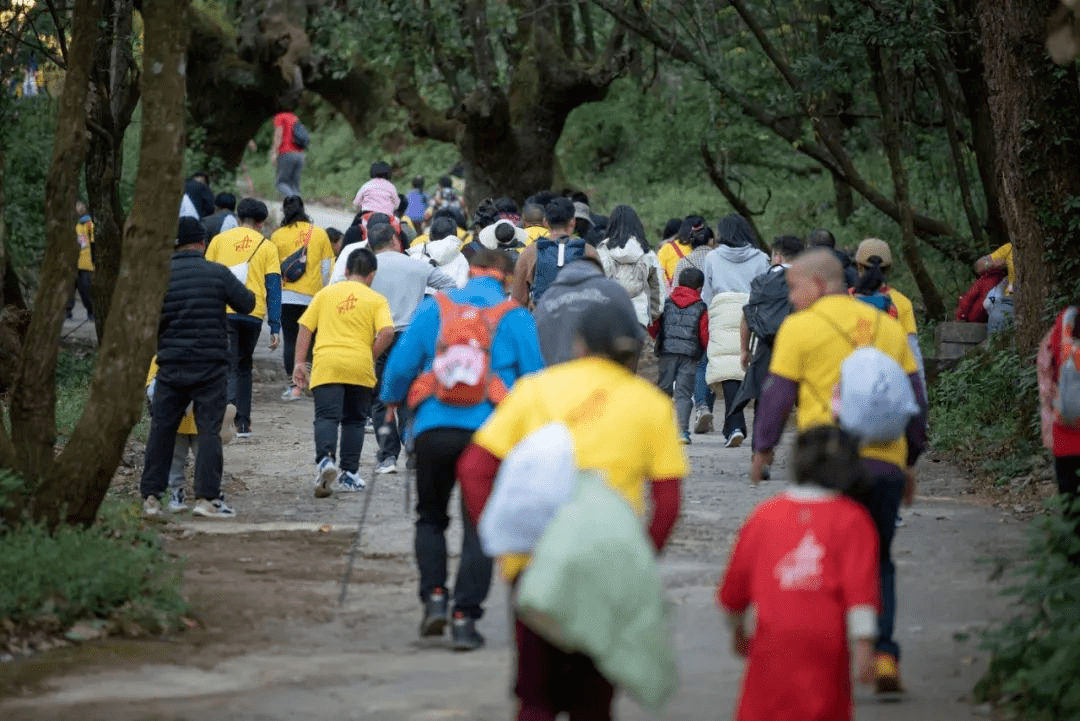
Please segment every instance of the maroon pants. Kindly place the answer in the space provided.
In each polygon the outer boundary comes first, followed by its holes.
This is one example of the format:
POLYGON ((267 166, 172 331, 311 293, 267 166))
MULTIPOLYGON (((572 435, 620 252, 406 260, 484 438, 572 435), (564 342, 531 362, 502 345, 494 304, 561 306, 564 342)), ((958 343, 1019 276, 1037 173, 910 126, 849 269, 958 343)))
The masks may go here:
POLYGON ((515 692, 520 702, 518 721, 554 721, 560 712, 569 712, 570 721, 610 721, 614 688, 598 671, 586 655, 565 653, 539 636, 519 620, 514 620, 518 660, 518 668, 515 692))

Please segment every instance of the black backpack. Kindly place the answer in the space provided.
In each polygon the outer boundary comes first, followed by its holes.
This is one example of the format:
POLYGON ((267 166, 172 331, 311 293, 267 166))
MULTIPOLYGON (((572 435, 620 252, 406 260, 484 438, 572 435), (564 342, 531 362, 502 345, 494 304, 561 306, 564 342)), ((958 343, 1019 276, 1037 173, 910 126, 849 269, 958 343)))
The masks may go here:
POLYGON ((784 319, 793 311, 788 294, 789 290, 784 267, 778 270, 772 269, 752 279, 749 299, 743 310, 749 330, 762 341, 771 345, 784 319))

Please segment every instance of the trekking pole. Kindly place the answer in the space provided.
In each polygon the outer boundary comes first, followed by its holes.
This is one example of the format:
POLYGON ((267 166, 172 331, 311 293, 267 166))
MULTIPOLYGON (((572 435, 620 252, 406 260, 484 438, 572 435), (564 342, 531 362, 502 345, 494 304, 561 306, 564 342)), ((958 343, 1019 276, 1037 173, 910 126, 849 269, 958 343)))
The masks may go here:
POLYGON ((375 486, 376 480, 373 474, 370 485, 366 490, 361 513, 356 534, 353 540, 348 557, 345 573, 343 578, 341 591, 339 597, 339 606, 343 606, 346 599, 348 586, 355 558, 361 544, 362 537, 362 533, 365 523, 368 510, 375 486))

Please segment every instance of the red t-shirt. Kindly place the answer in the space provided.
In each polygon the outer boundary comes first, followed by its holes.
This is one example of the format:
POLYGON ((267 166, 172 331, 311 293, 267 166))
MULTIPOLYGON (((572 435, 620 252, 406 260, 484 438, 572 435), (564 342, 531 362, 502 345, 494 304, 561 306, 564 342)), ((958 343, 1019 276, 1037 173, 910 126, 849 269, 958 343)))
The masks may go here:
MULTIPOLYGON (((1053 440, 1052 454, 1057 457, 1080 455, 1080 428, 1065 425, 1055 421, 1052 428, 1053 440)), ((1065 311, 1061 311, 1056 319, 1053 327, 1050 332, 1050 343, 1052 371, 1053 380, 1055 389, 1060 370, 1062 345, 1063 320, 1065 311)))
POLYGON ((282 132, 282 139, 277 151, 280 154, 296 152, 302 152, 302 149, 297 146, 293 141, 293 127, 298 121, 297 116, 290 112, 282 112, 274 116, 273 121, 275 129, 281 128, 282 132))
POLYGON ((879 608, 878 538, 868 511, 851 499, 800 487, 762 503, 751 515, 740 533, 718 594, 719 604, 732 613, 744 612, 750 604, 756 605, 756 627, 749 644, 748 659, 737 716, 738 721, 845 721, 852 718, 851 674, 847 633, 847 611, 859 607, 879 608))

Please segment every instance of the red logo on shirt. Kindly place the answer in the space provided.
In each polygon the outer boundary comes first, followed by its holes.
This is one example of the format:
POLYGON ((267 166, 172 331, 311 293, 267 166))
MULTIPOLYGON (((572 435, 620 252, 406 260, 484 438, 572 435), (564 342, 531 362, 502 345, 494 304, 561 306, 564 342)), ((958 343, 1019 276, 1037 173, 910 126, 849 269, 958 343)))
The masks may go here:
POLYGON ((337 305, 337 310, 338 314, 343 314, 352 311, 356 306, 358 300, 354 294, 350 293, 346 299, 337 305))
POLYGON ((242 239, 234 243, 234 250, 239 253, 250 249, 254 242, 254 239, 249 236, 245 235, 242 239))

